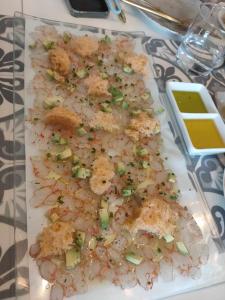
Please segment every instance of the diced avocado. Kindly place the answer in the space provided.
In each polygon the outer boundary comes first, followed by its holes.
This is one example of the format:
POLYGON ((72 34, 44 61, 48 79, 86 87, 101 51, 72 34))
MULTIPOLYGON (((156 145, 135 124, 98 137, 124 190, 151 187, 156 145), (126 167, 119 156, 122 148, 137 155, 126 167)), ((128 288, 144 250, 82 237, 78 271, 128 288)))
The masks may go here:
POLYGON ((120 175, 118 176, 123 176, 126 172, 126 168, 124 163, 122 162, 118 162, 116 168, 116 174, 120 175))
POLYGON ((141 97, 142 100, 146 100, 150 99, 151 94, 149 93, 151 92, 145 92, 141 97))
POLYGON ((122 108, 126 110, 129 108, 129 104, 125 101, 123 101, 122 104, 122 108))
POLYGON ((94 250, 96 248, 97 242, 96 237, 92 237, 89 241, 88 246, 90 250, 94 250))
POLYGON ((112 101, 115 103, 117 103, 123 101, 124 97, 123 93, 115 87, 113 86, 112 85, 109 89, 110 94, 111 92, 112 97, 112 101))
POLYGON ((106 208, 103 208, 99 209, 100 227, 105 230, 108 229, 109 225, 109 214, 107 209, 106 208))
POLYGON ((174 241, 174 237, 172 235, 168 234, 163 237, 167 244, 168 243, 172 243, 170 242, 174 241))
POLYGON ((131 115, 134 116, 138 116, 142 111, 139 109, 134 109, 131 111, 131 115))
POLYGON ((175 183, 176 181, 176 177, 174 173, 172 172, 170 173, 168 173, 168 181, 172 183, 175 183))
POLYGON ((62 176, 58 174, 53 171, 50 171, 46 177, 46 179, 50 179, 51 181, 51 179, 55 180, 59 180, 61 177, 62 176))
POLYGON ((150 167, 150 163, 147 161, 142 161, 141 163, 141 167, 144 169, 146 169, 150 167))
POLYGON ((118 95, 114 97, 113 98, 113 102, 116 103, 123 101, 124 97, 122 93, 120 94, 122 95, 118 95))
POLYGON ((128 74, 132 74, 134 71, 130 66, 126 65, 123 67, 123 69, 124 73, 128 74))
POLYGON ((136 150, 136 154, 141 157, 148 155, 148 150, 146 148, 138 147, 136 150))
POLYGON ((112 112, 112 109, 109 104, 104 102, 104 103, 99 104, 101 105, 101 110, 104 112, 108 112, 108 113, 112 112))
POLYGON ((54 80, 55 78, 55 72, 53 70, 49 69, 47 69, 46 74, 48 75, 49 79, 54 80))
POLYGON ((72 169, 72 176, 80 179, 85 179, 91 176, 91 172, 90 169, 84 168, 85 167, 80 167, 78 164, 76 167, 75 165, 72 169))
POLYGON ((58 133, 53 133, 52 136, 51 141, 55 144, 62 145, 66 145, 68 143, 66 139, 62 138, 60 134, 58 133))
POLYGON ((165 111, 166 110, 162 107, 159 108, 154 111, 155 116, 156 115, 158 115, 165 111))
POLYGON ((102 79, 107 79, 109 77, 107 73, 105 72, 101 72, 100 75, 102 79))
POLYGON ((60 161, 63 160, 69 159, 72 155, 72 150, 69 148, 67 148, 61 152, 57 153, 56 155, 56 159, 60 161))
POLYGON ((29 47, 31 49, 35 49, 37 45, 37 42, 34 42, 30 44, 29 47))
POLYGON ((109 209, 108 208, 108 201, 106 197, 103 197, 101 200, 101 205, 100 203, 101 208, 109 209))
POLYGON ((83 136, 87 134, 87 132, 83 127, 79 127, 77 130, 77 134, 82 137, 83 136))
POLYGON ((75 72, 75 74, 76 74, 78 78, 82 79, 86 77, 88 74, 88 73, 87 69, 83 68, 84 69, 80 69, 75 72))
POLYGON ((78 249, 74 248, 71 249, 66 251, 65 255, 66 257, 66 267, 68 270, 71 269, 75 268, 76 265, 80 263, 81 258, 80 255, 80 251, 78 249))
POLYGON ((116 237, 116 234, 114 233, 110 234, 109 234, 105 236, 104 237, 104 241, 105 239, 104 244, 105 247, 109 245, 113 242, 116 237))
POLYGON ((183 242, 176 242, 176 246, 178 251, 179 251, 179 253, 185 256, 188 256, 189 254, 188 250, 183 242))
POLYGON ((79 231, 77 231, 75 237, 75 241, 76 245, 80 247, 81 248, 83 247, 85 240, 85 232, 79 231))
POLYGON ((174 193, 170 194, 169 197, 170 200, 177 200, 179 196, 175 191, 174 193))
POLYGON ((62 97, 54 96, 52 97, 47 97, 43 102, 43 107, 46 109, 51 109, 62 104, 63 103, 63 99, 62 97))
POLYGON ((71 40, 72 36, 70 33, 64 32, 63 35, 63 40, 66 45, 70 40, 71 40))
POLYGON ((43 42, 43 47, 46 49, 44 50, 49 50, 54 48, 55 46, 55 42, 53 41, 47 41, 49 40, 43 42))
POLYGON ((129 253, 125 254, 125 257, 127 261, 133 264, 138 265, 142 262, 143 258, 143 257, 138 255, 133 252, 127 252, 129 253))
POLYGON ((133 188, 131 187, 127 187, 122 190, 122 194, 124 197, 128 197, 132 195, 134 192, 133 188))
POLYGON ((105 35, 105 37, 101 39, 101 41, 108 44, 112 42, 110 37, 107 35, 105 35))
POLYGON ((74 154, 72 157, 72 164, 75 165, 79 164, 80 160, 78 156, 74 154))

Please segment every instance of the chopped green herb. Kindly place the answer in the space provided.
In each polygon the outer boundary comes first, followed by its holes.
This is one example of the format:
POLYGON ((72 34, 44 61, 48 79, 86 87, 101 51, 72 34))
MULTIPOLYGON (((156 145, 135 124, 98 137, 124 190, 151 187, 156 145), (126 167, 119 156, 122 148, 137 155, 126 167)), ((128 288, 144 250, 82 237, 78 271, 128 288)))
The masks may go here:
POLYGON ((64 197, 63 196, 59 196, 57 199, 57 201, 59 204, 63 204, 64 203, 63 199, 64 197))

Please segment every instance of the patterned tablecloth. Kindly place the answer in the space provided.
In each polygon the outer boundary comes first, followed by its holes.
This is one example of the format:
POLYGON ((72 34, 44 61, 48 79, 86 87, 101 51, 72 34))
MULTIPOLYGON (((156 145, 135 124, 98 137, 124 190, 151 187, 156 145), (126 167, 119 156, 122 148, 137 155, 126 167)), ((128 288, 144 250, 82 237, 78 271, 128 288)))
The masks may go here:
MULTIPOLYGON (((15 296, 15 275, 18 271, 24 278, 28 278, 28 268, 18 263, 24 259, 27 249, 25 200, 22 196, 17 205, 16 210, 20 215, 20 222, 14 223, 14 184, 22 191, 24 191, 24 146, 18 139, 14 144, 13 139, 14 135, 13 128, 15 128, 17 137, 23 137, 23 126, 21 126, 23 113, 23 99, 21 95, 24 85, 22 74, 24 68, 22 60, 22 46, 17 42, 17 49, 13 56, 13 19, 5 16, 0 16, 0 238, 0 299, 8 299, 15 296), (16 225, 16 230, 20 232, 22 238, 15 245, 14 240, 14 225, 16 225), (13 107, 13 89, 15 89, 16 117, 14 122, 13 107), (13 58, 15 56, 16 78, 13 80, 13 58), (17 255, 17 267, 15 267, 15 255, 18 248, 19 258, 17 255), (13 163, 16 158, 16 165, 13 163)), ((225 70, 215 71, 212 75, 205 78, 188 76, 177 66, 175 53, 178 45, 172 41, 146 37, 147 41, 146 46, 148 53, 152 55, 156 81, 157 81, 160 93, 165 93, 165 84, 167 80, 199 82, 207 86, 212 96, 214 96, 215 91, 225 91, 225 70)), ((200 157, 186 158, 187 166, 191 176, 194 171, 201 187, 204 192, 213 217, 217 225, 221 237, 225 242, 225 201, 222 188, 223 180, 223 172, 225 164, 225 156, 223 154, 219 156, 215 155, 200 157)), ((179 145, 179 137, 174 133, 175 142, 179 145)))

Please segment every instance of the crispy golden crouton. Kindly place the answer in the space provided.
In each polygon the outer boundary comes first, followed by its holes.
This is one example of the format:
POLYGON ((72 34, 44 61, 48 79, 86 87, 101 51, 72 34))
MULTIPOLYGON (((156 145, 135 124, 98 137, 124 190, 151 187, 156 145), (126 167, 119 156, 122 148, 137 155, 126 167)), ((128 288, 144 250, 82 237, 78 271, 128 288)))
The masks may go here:
POLYGON ((75 231, 72 226, 73 225, 69 222, 56 222, 46 227, 45 227, 40 235, 38 240, 39 240, 40 249, 39 258, 43 258, 48 256, 57 255, 63 255, 66 250, 70 249, 74 239, 73 234, 75 231))
POLYGON ((108 190, 111 184, 110 180, 113 178, 114 174, 114 167, 113 165, 106 156, 100 156, 94 161, 93 166, 93 171, 92 176, 90 179, 90 185, 91 189, 94 193, 98 195, 102 195, 104 192, 108 190))
POLYGON ((64 49, 58 47, 49 51, 48 56, 49 54, 49 59, 52 69, 57 72, 61 75, 65 76, 66 75, 69 73, 71 63, 68 55, 64 49))
POLYGON ((109 132, 112 132, 119 129, 119 127, 116 123, 116 121, 114 117, 111 113, 105 113, 101 111, 100 111, 96 113, 94 117, 90 122, 90 127, 100 129, 102 129, 109 132))
POLYGON ((160 238, 168 234, 173 235, 176 227, 176 222, 178 217, 176 212, 172 210, 169 204, 164 201, 163 199, 159 198, 152 198, 154 199, 146 200, 143 204, 140 210, 140 213, 137 219, 133 222, 132 227, 132 231, 136 234, 139 230, 146 231, 160 238))
POLYGON ((148 65, 148 57, 142 54, 138 55, 131 52, 119 52, 118 55, 118 60, 123 64, 130 66, 134 71, 134 72, 145 75, 146 73, 146 69, 148 65))
POLYGON ((135 118, 131 119, 131 121, 129 125, 129 127, 125 132, 126 134, 136 141, 139 140, 139 138, 150 137, 159 133, 160 131, 160 125, 159 121, 150 117, 147 113, 143 112, 142 112, 135 118))
POLYGON ((131 66, 131 68, 135 71, 133 72, 139 73, 145 75, 146 73, 146 68, 148 65, 148 59, 145 55, 141 54, 139 55, 135 55, 129 56, 125 59, 125 63, 131 66))
POLYGON ((109 85, 108 80, 104 79, 103 79, 98 75, 92 75, 86 79, 85 80, 85 84, 88 88, 88 95, 95 96, 108 96, 112 95, 108 92, 109 85))
POLYGON ((74 52, 79 55, 83 57, 88 57, 94 54, 98 51, 99 45, 97 40, 91 37, 87 36, 80 36, 82 37, 77 37, 72 40, 71 43, 71 47, 74 52))
POLYGON ((135 130, 130 129, 126 129, 125 132, 126 135, 132 139, 130 140, 137 141, 139 140, 139 132, 135 130))
POLYGON ((70 111, 67 109, 63 107, 56 107, 51 110, 45 115, 45 123, 49 125, 58 125, 62 127, 63 128, 68 128, 72 129, 79 126, 81 122, 81 118, 75 113, 70 111))

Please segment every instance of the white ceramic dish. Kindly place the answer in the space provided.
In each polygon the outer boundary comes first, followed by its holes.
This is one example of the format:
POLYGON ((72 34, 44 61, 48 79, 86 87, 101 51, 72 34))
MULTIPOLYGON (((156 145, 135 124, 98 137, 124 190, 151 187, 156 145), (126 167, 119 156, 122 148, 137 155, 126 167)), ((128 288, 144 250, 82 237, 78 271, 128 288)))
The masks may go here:
POLYGON ((191 83, 173 82, 168 82, 166 88, 167 94, 174 112, 182 134, 184 140, 190 155, 202 155, 220 153, 225 153, 225 148, 204 148, 200 149, 195 147, 192 142, 186 126, 183 120, 194 120, 198 119, 213 120, 221 137, 225 144, 225 125, 211 97, 204 85, 191 83), (201 96, 202 100, 205 105, 208 112, 206 113, 188 113, 180 112, 174 96, 173 95, 173 91, 185 91, 198 92, 201 96))
MULTIPOLYGON (((191 114, 189 113, 180 112, 174 96, 172 91, 186 91, 197 92, 199 93, 206 108, 208 112, 207 115, 210 114, 219 114, 219 113, 207 89, 204 85, 196 83, 175 82, 168 82, 166 87, 168 96, 169 96, 171 104, 172 104, 173 108, 177 114, 182 114, 183 117, 187 117, 191 114)), ((201 114, 203 113, 199 113, 197 114, 201 114)))

